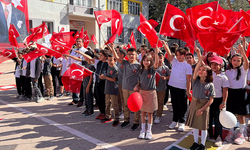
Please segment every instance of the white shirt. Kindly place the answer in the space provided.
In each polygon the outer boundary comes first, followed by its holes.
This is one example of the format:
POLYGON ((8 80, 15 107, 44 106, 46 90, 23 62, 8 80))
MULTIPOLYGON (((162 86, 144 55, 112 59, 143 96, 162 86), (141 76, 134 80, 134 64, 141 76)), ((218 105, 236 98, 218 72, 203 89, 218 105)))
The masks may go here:
POLYGON ((31 61, 30 64, 30 76, 31 78, 35 78, 35 65, 36 59, 35 59, 31 61))
MULTIPOLYGON (((247 80, 248 81, 250 81, 250 71, 248 69, 247 80)), ((245 89, 250 89, 250 86, 247 84, 246 83, 245 89)))
POLYGON ((69 62, 70 61, 65 58, 63 58, 61 62, 62 64, 61 72, 61 76, 64 74, 69 67, 68 68, 69 62))
MULTIPOLYGON (((5 4, 1 2, 3 10, 3 12, 5 12, 5 8, 7 5, 7 9, 9 13, 8 15, 7 22, 8 29, 9 29, 11 21, 12 9, 12 4, 11 3, 6 5, 5 4)), ((4 15, 4 17, 5 17, 5 16, 4 15)))
POLYGON ((191 65, 186 62, 187 61, 181 62, 179 62, 176 58, 175 56, 174 58, 171 63, 172 63, 172 68, 170 77, 169 81, 169 85, 180 89, 186 89, 186 85, 187 81, 186 76, 188 75, 192 75, 192 69, 191 65))
MULTIPOLYGON (((81 55, 75 52, 75 50, 76 50, 78 49, 74 49, 74 51, 73 49, 70 55, 73 56, 77 57, 83 60, 84 60, 84 57, 81 55)), ((70 64, 77 63, 75 64, 80 64, 80 66, 82 62, 77 61, 73 59, 69 58, 69 60, 70 64)), ((84 53, 88 50, 86 49, 83 47, 82 47, 79 49, 79 51, 84 53)))
MULTIPOLYGON (((60 58, 56 58, 58 59, 54 58, 52 63, 58 65, 60 65, 62 61, 63 58, 61 56, 60 58)), ((56 67, 56 70, 61 70, 61 67, 56 67)))
POLYGON ((15 75, 16 78, 20 78, 20 71, 19 64, 16 68, 15 75))
POLYGON ((139 54, 138 57, 139 62, 141 62, 142 58, 141 54, 139 54))
POLYGON ((226 75, 228 78, 230 86, 229 88, 234 89, 236 89, 245 88, 246 84, 248 70, 246 71, 243 66, 242 66, 240 70, 241 72, 241 77, 240 75, 238 82, 236 79, 237 73, 237 69, 231 69, 226 71, 226 75))
POLYGON ((213 81, 215 92, 215 98, 219 98, 223 97, 223 89, 224 87, 228 87, 230 86, 229 83, 227 76, 223 73, 219 74, 216 74, 214 71, 213 73, 213 81))
MULTIPOLYGON (((21 67, 27 67, 27 63, 24 58, 23 62, 23 66, 21 67)), ((22 69, 22 74, 20 75, 25 76, 26 76, 26 69, 24 69, 23 71, 22 69)))

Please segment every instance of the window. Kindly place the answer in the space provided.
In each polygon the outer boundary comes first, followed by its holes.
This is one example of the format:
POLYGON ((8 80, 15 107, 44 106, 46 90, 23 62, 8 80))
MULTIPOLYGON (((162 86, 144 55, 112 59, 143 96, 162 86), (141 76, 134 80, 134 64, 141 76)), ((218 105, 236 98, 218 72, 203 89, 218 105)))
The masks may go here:
POLYGON ((140 31, 137 30, 136 35, 135 39, 136 37, 135 41, 136 40, 137 43, 141 43, 141 35, 140 31))
POLYGON ((111 27, 107 27, 107 38, 109 39, 111 36, 111 27))
POLYGON ((118 12, 122 12, 122 0, 107 0, 108 10, 113 9, 117 10, 118 12))
POLYGON ((46 24, 48 28, 49 33, 51 33, 51 35, 54 31, 53 30, 53 22, 48 22, 44 21, 42 22, 46 22, 46 24))
POLYGON ((118 35, 118 43, 124 43, 124 29, 119 37, 118 35))
POLYGON ((131 33, 133 32, 133 29, 128 29, 128 42, 130 42, 131 33))
POLYGON ((87 6, 90 7, 92 7, 92 0, 88 0, 87 6))
POLYGON ((82 0, 82 6, 86 6, 86 0, 82 0))
POLYGON ((131 14, 136 15, 140 15, 141 7, 139 3, 129 1, 128 4, 129 5, 128 10, 129 8, 128 13, 131 14))
POLYGON ((33 24, 32 20, 29 20, 29 27, 30 29, 33 28, 33 24))

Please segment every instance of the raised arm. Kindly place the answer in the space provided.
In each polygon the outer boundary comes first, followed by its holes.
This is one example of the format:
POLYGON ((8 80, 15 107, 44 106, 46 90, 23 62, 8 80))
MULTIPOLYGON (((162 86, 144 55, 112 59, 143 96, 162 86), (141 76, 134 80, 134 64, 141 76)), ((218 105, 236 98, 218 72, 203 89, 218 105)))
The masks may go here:
POLYGON ((106 46, 109 48, 109 51, 110 49, 113 54, 116 60, 121 64, 123 63, 123 59, 119 57, 114 48, 114 44, 112 42, 109 47, 109 45, 106 46))
POLYGON ((157 69, 158 68, 159 60, 159 55, 158 57, 159 50, 158 45, 155 49, 155 57, 154 68, 157 69))
POLYGON ((198 63, 196 65, 193 75, 193 80, 196 80, 197 76, 197 73, 200 67, 200 65, 201 65, 203 60, 202 59, 201 52, 200 54, 200 49, 197 47, 195 47, 195 52, 197 53, 198 57, 198 63))
POLYGON ((79 51, 74 51, 77 53, 83 56, 85 60, 90 60, 95 62, 95 59, 84 53, 79 51))
POLYGON ((66 54, 63 54, 64 58, 65 56, 73 59, 78 61, 82 62, 82 59, 81 59, 77 57, 66 54))
POLYGON ((165 41, 161 40, 161 41, 163 44, 165 50, 168 55, 168 60, 171 62, 173 60, 174 56, 171 52, 168 45, 165 41))
POLYGON ((239 44, 238 47, 238 49, 243 58, 244 66, 244 70, 246 70, 246 72, 249 68, 249 62, 245 52, 246 51, 244 46, 241 44, 239 44))

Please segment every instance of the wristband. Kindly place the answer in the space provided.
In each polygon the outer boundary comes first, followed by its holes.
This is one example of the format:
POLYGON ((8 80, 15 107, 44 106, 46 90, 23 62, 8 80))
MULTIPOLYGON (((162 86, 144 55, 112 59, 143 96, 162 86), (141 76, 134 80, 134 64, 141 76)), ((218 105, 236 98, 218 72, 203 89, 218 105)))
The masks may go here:
POLYGON ((226 105, 226 103, 222 102, 222 104, 226 105))

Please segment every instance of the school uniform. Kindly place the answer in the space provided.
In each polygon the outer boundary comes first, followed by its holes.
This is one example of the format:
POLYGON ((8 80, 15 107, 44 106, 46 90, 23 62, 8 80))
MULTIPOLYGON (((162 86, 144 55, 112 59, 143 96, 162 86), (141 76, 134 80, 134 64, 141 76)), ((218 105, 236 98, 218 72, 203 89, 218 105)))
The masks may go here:
MULTIPOLYGON (((168 84, 168 82, 167 80, 166 85, 167 87, 165 92, 164 105, 168 102, 169 96, 170 88, 168 84)), ((170 62, 164 57, 164 63, 169 69, 170 70, 171 70, 172 66, 170 62)))
POLYGON ((122 89, 123 72, 123 70, 124 66, 118 62, 116 62, 116 66, 118 67, 118 100, 119 112, 123 112, 121 111, 124 110, 124 99, 122 89))
POLYGON ((227 76, 229 81, 228 96, 227 102, 226 109, 234 114, 243 115, 248 115, 249 113, 249 104, 245 103, 247 102, 245 96, 245 89, 247 77, 248 70, 246 71, 243 66, 239 69, 241 70, 241 75, 238 81, 236 79, 237 73, 237 69, 231 69, 226 71, 226 76, 227 76))
POLYGON ((39 98, 42 98, 43 96, 39 88, 38 87, 38 79, 40 75, 42 68, 41 60, 39 56, 38 58, 35 59, 30 62, 30 75, 33 86, 34 91, 35 95, 35 96, 39 101, 39 98))
POLYGON ((98 105, 100 113, 103 114, 105 114, 105 96, 104 92, 105 88, 105 80, 99 78, 99 75, 103 74, 105 75, 107 74, 108 64, 109 63, 105 62, 99 61, 97 65, 96 74, 96 79, 94 91, 95 96, 97 105, 98 105))
POLYGON ((44 65, 43 72, 44 81, 46 89, 46 95, 49 96, 53 96, 54 92, 52 80, 51 70, 52 66, 52 62, 50 58, 46 58, 48 59, 45 59, 44 65))
MULTIPOLYGON (((89 92, 87 93, 86 94, 86 89, 90 81, 90 76, 89 76, 85 78, 84 78, 82 83, 83 87, 81 90, 82 93, 83 91, 83 96, 85 100, 85 105, 87 112, 92 114, 94 113, 93 102, 93 90, 92 92, 93 86, 93 81, 92 79, 91 84, 89 88, 89 92)), ((85 67, 93 72, 95 72, 95 68, 93 63, 89 64, 88 65, 87 61, 82 61, 82 65, 86 66, 85 67)))
MULTIPOLYGON (((167 80, 162 80, 162 78, 160 78, 159 82, 155 85, 157 85, 156 88, 158 103, 158 108, 156 116, 159 117, 163 116, 162 115, 164 104, 165 95, 167 88, 167 80)), ((164 64, 163 65, 157 68, 157 72, 160 76, 160 77, 162 76, 166 76, 164 77, 170 76, 170 71, 168 67, 164 64)))
POLYGON ((214 97, 215 96, 215 92, 213 83, 201 83, 199 78, 197 76, 197 79, 192 81, 193 95, 192 99, 188 112, 187 118, 186 125, 193 128, 201 130, 207 130, 209 127, 209 107, 205 110, 203 112, 200 116, 197 116, 196 113, 197 111, 206 105, 209 100, 210 97, 214 97))
POLYGON ((213 81, 215 93, 214 101, 213 102, 210 106, 209 119, 209 128, 208 130, 210 138, 218 139, 216 138, 220 135, 221 139, 222 137, 222 126, 219 120, 220 108, 219 109, 221 102, 222 104, 223 98, 223 88, 225 88, 229 87, 229 82, 227 77, 224 73, 216 74, 214 71, 213 74, 213 81), (214 135, 213 132, 213 121, 215 126, 214 131, 214 135))
POLYGON ((118 67, 116 66, 111 67, 109 66, 107 70, 107 72, 106 76, 110 78, 116 78, 116 81, 114 82, 110 81, 106 79, 105 82, 105 92, 104 90, 105 96, 105 104, 106 106, 105 110, 105 114, 107 119, 111 119, 111 105, 112 103, 113 110, 115 121, 118 121, 119 119, 119 109, 117 97, 118 93, 118 67))
POLYGON ((172 63, 172 68, 170 78, 168 83, 170 87, 171 99, 173 110, 173 117, 172 121, 181 123, 185 123, 185 114, 187 110, 187 104, 186 85, 187 81, 186 76, 188 75, 192 75, 192 70, 191 65, 186 62, 187 61, 181 62, 179 62, 174 56, 174 58, 171 63, 172 63))
POLYGON ((15 68, 15 75, 14 73, 15 77, 16 85, 18 96, 21 96, 22 94, 22 84, 20 76, 21 72, 20 69, 21 69, 20 65, 17 60, 16 58, 15 60, 16 63, 15 68))
MULTIPOLYGON (((21 92, 22 96, 25 96, 26 90, 27 89, 26 86, 26 69, 20 71, 20 76, 22 88, 21 92)), ((21 66, 20 64, 21 69, 27 66, 27 63, 23 57, 21 60, 21 66)))
POLYGON ((26 83, 25 82, 26 85, 25 96, 30 99, 32 96, 31 80, 30 71, 30 63, 31 62, 27 63, 26 72, 26 76, 25 81, 26 83))
MULTIPOLYGON (((64 58, 63 58, 61 62, 62 65, 61 70, 61 78, 63 75, 69 67, 67 66, 69 66, 69 62, 68 59, 64 58)), ((60 79, 62 80, 62 78, 60 79)), ((62 82, 63 81, 61 81, 61 82, 62 82)), ((63 86, 63 85, 62 84, 62 86, 63 86)))
POLYGON ((155 82, 156 71, 154 67, 152 67, 148 70, 140 70, 138 74, 139 76, 139 80, 138 80, 140 83, 140 89, 139 93, 141 94, 143 102, 142 106, 140 110, 144 112, 152 113, 158 109, 157 95, 156 90, 156 80, 155 82))
MULTIPOLYGON (((58 84, 59 78, 56 76, 58 76, 57 67, 52 66, 51 71, 53 85, 54 91, 54 96, 56 96, 57 82, 58 84)), ((53 57, 51 58, 52 64, 56 64, 57 60, 55 57, 53 57)))
MULTIPOLYGON (((122 87, 124 100, 124 121, 126 122, 130 122, 130 110, 128 109, 127 102, 129 97, 133 92, 134 94, 134 90, 133 90, 135 86, 138 82, 138 72, 140 67, 140 63, 136 62, 132 64, 130 64, 128 60, 123 60, 123 62, 122 64, 124 68, 123 73, 122 87)), ((140 116, 140 111, 138 111, 134 113, 134 119, 133 123, 135 124, 139 124, 140 116)))

